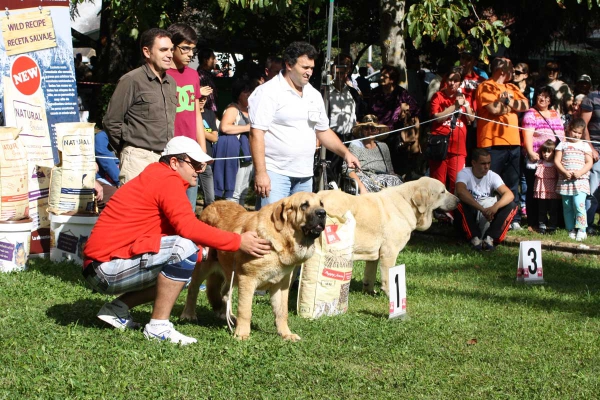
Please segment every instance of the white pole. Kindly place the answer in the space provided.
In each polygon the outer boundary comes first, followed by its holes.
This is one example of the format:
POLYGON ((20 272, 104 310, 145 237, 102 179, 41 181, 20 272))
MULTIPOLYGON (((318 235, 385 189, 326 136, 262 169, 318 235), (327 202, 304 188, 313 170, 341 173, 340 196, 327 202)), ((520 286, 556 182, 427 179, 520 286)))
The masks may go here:
MULTIPOLYGON (((325 78, 321 81, 324 87, 323 93, 324 99, 325 110, 329 110, 329 87, 331 83, 331 58, 332 36, 333 25, 334 7, 334 0, 330 0, 329 9, 329 13, 328 30, 327 41, 326 56, 324 68, 322 75, 325 78)), ((325 159, 326 161, 326 150, 324 146, 321 146, 319 156, 320 154, 321 169, 318 169, 322 172, 319 177, 318 188, 319 191, 325 189, 324 174, 322 169, 326 168, 325 159)))
POLYGON ((371 63, 372 61, 372 46, 369 46, 368 51, 368 62, 371 63))

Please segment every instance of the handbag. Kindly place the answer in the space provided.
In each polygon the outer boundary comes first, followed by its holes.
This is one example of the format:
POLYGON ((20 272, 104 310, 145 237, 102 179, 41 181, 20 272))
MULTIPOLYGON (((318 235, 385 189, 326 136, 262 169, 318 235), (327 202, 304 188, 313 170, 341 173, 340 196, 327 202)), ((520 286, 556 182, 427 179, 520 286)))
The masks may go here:
POLYGON ((425 154, 428 159, 432 161, 444 161, 447 157, 448 148, 450 135, 430 135, 428 139, 428 145, 426 149, 425 154))
POLYGON ((428 139, 428 145, 425 154, 426 158, 432 161, 442 161, 446 160, 448 151, 449 144, 449 140, 455 128, 459 113, 456 113, 451 117, 450 132, 448 135, 430 135, 428 139))

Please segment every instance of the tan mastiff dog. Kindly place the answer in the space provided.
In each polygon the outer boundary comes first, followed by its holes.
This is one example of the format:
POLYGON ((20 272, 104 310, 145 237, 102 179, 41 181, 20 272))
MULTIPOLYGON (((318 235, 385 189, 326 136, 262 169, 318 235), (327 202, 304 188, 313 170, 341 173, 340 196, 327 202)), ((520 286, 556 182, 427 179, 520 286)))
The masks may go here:
POLYGON ((255 230, 259 236, 271 242, 272 251, 262 258, 256 258, 240 251, 230 252, 210 250, 208 260, 201 263, 195 268, 188 290, 187 300, 181 319, 196 320, 196 304, 199 286, 207 278, 207 297, 213 309, 223 318, 227 318, 226 305, 232 273, 235 269, 234 285, 238 285, 238 305, 235 337, 239 339, 247 339, 250 333, 251 309, 254 290, 269 290, 278 334, 285 340, 299 341, 299 336, 291 332, 288 326, 288 296, 293 269, 311 257, 314 251, 314 240, 319 237, 325 226, 326 220, 326 213, 317 194, 301 192, 261 208, 259 212, 248 212, 239 204, 229 201, 218 201, 210 205, 202 212, 200 219, 208 224, 224 230, 239 233, 255 230))
POLYGON ((389 268, 395 266, 398 255, 405 246, 414 230, 425 231, 431 226, 433 210, 439 208, 446 211, 455 209, 459 202, 458 198, 447 191, 445 187, 440 181, 427 177, 414 181, 408 182, 398 186, 384 189, 379 192, 356 196, 350 195, 337 190, 322 191, 318 193, 328 214, 341 217, 348 209, 352 212, 356 220, 354 255, 353 259, 367 261, 363 281, 363 290, 373 294, 378 262, 380 260, 382 290, 388 295, 388 282, 389 268))

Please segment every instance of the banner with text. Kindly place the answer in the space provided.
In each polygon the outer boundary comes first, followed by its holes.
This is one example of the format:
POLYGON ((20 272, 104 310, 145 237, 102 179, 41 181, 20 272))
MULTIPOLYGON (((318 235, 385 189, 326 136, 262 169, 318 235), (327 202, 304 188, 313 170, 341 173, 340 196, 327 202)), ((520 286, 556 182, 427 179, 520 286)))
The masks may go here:
POLYGON ((8 0, 7 8, 0 19, 0 98, 6 126, 21 127, 21 139, 28 153, 30 216, 33 220, 31 254, 49 253, 50 221, 47 210, 51 168, 59 162, 55 124, 63 122, 79 122, 79 117, 68 0, 8 0))

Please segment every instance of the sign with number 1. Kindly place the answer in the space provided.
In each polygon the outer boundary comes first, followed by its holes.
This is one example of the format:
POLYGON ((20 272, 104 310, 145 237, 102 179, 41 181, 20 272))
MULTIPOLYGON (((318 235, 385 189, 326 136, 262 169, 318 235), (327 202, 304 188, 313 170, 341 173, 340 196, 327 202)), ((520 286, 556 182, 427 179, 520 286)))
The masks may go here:
POLYGON ((526 241, 520 243, 519 255, 517 273, 517 282, 533 283, 537 284, 544 283, 543 274, 542 260, 541 241, 526 241))
POLYGON ((403 264, 389 269, 389 279, 388 283, 389 291, 389 319, 405 316, 407 312, 407 303, 405 271, 405 265, 403 264))

